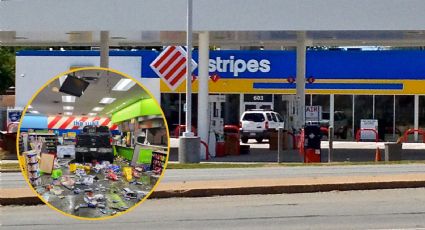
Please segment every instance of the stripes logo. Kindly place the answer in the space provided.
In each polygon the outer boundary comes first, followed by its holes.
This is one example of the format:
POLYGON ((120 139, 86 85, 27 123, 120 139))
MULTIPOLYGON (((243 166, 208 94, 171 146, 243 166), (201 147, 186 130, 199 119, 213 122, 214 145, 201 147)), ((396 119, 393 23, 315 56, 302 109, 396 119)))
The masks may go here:
MULTIPOLYGON (((184 81, 186 74, 186 51, 180 46, 169 46, 149 65, 159 77, 166 83, 169 88, 173 91, 184 81)), ((197 66, 196 62, 192 59, 191 63, 192 65, 192 72, 197 66)))
POLYGON ((48 119, 48 129, 67 129, 74 130, 81 129, 85 126, 87 125, 102 126, 107 126, 112 130, 116 130, 118 129, 118 125, 113 124, 110 120, 109 118, 93 117, 68 116, 70 117, 64 116, 49 116, 48 119))

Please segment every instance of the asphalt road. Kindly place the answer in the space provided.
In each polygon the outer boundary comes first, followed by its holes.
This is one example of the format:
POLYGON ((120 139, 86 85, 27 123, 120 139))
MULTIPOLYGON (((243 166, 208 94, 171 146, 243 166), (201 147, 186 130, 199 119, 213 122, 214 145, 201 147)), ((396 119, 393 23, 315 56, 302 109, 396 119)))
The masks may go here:
MULTIPOLYGON (((216 180, 249 179, 274 178, 286 178, 309 177, 339 176, 372 175, 381 175, 402 174, 407 173, 411 174, 420 173, 425 173, 425 164, 397 164, 395 165, 363 165, 341 166, 311 166, 281 167, 240 168, 214 169, 196 169, 174 170, 166 170, 164 178, 161 182, 201 181, 216 180)), ((14 188, 27 186, 21 173, 0 173, 0 188, 14 188)))
POLYGON ((425 229, 425 188, 419 189, 389 190, 356 191, 298 194, 239 196, 149 200, 129 213, 106 221, 83 221, 64 216, 52 210, 46 206, 12 206, 0 207, 1 228, 8 229, 89 229, 93 230, 120 229, 258 229, 421 229, 425 229))

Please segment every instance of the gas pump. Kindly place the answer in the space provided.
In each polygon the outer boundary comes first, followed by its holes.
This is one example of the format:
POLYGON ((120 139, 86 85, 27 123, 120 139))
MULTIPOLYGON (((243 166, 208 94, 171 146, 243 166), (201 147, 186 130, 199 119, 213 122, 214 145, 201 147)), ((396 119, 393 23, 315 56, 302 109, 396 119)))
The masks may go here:
POLYGON ((282 95, 282 101, 285 101, 287 106, 287 110, 286 108, 287 114, 286 113, 287 120, 285 121, 285 125, 288 130, 292 130, 295 125, 295 118, 297 115, 297 107, 296 96, 294 95, 282 95))
POLYGON ((222 114, 222 108, 224 107, 225 99, 225 95, 209 95, 209 118, 210 122, 209 127, 209 137, 208 141, 209 151, 212 157, 221 154, 221 151, 224 151, 224 118, 222 114), (223 150, 220 149, 223 148, 223 150), (216 148, 217 145, 217 150, 216 148))

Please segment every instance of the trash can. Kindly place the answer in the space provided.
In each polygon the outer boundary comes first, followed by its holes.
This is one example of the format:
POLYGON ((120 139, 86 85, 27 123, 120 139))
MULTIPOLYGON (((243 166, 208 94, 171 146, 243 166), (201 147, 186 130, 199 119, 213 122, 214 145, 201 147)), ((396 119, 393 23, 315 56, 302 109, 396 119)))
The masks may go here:
POLYGON ((240 141, 239 127, 235 125, 225 125, 224 128, 224 138, 225 142, 224 149, 225 154, 230 155, 239 155, 240 153, 240 141))
POLYGON ((317 163, 321 162, 321 140, 322 136, 320 128, 320 126, 314 125, 306 125, 304 129, 304 162, 307 163, 317 163))
POLYGON ((385 143, 385 153, 384 160, 387 161, 398 161, 402 160, 402 143, 385 143))

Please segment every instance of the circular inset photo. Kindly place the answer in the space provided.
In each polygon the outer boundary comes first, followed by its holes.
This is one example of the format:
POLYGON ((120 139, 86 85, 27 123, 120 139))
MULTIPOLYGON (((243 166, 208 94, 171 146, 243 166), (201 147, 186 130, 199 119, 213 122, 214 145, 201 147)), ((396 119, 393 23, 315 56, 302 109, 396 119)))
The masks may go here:
POLYGON ((167 163, 169 151, 168 127, 159 104, 148 90, 131 78, 115 70, 91 67, 78 69, 61 74, 46 83, 32 98, 26 107, 19 126, 18 139, 18 156, 24 176, 32 189, 37 193, 41 200, 54 209, 64 214, 82 219, 103 219, 127 212, 148 197, 159 182, 167 163))

